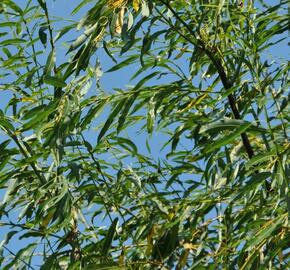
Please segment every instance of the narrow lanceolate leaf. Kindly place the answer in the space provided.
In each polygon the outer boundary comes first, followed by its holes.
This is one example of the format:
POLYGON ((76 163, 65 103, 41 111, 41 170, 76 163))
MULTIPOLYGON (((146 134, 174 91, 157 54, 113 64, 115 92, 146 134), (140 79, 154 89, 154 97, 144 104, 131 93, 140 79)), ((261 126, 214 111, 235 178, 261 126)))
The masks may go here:
POLYGON ((121 131, 124 124, 131 108, 131 107, 135 101, 139 93, 138 92, 134 94, 129 98, 127 100, 125 103, 118 121, 117 132, 119 132, 121 131))
POLYGON ((106 41, 104 39, 103 42, 103 47, 107 55, 111 58, 113 62, 117 64, 117 61, 112 54, 109 49, 106 41))
POLYGON ((126 149, 133 153, 137 153, 138 151, 138 149, 135 143, 132 141, 126 138, 120 137, 116 137, 113 139, 117 141, 115 142, 117 142, 119 146, 121 146, 126 149))
POLYGON ((116 263, 101 263, 99 264, 90 264, 86 266, 85 266, 84 270, 97 270, 95 269, 102 270, 126 270, 126 268, 122 266, 120 266, 116 263))
POLYGON ((227 135, 222 138, 218 140, 213 143, 208 144, 202 151, 205 154, 209 153, 215 150, 232 142, 233 142, 233 140, 239 136, 248 129, 251 125, 251 123, 247 123, 243 124, 233 132, 231 134, 227 135))
POLYGON ((103 109, 108 100, 104 99, 99 99, 94 102, 94 106, 91 107, 87 113, 83 118, 79 124, 81 128, 81 130, 85 129, 93 120, 103 109))
POLYGON ((118 64, 117 64, 105 72, 112 72, 120 69, 124 67, 126 67, 131 64, 137 60, 139 56, 138 55, 135 55, 131 56, 125 60, 121 62, 118 64))
POLYGON ((102 247, 102 251, 101 252, 103 257, 106 257, 112 245, 113 240, 115 235, 118 222, 118 218, 115 218, 110 226, 108 231, 104 240, 104 243, 102 247))
POLYGON ((27 88, 31 86, 33 77, 34 75, 37 71, 36 69, 32 69, 29 73, 28 71, 28 75, 25 82, 25 87, 27 87, 27 88))
POLYGON ((19 14, 20 15, 22 15, 23 14, 23 10, 14 2, 16 1, 7 0, 2 1, 15 12, 19 14))
POLYGON ((272 233, 280 227, 281 228, 283 223, 286 221, 287 216, 285 214, 283 215, 276 218, 277 219, 267 221, 266 223, 262 225, 260 229, 256 232, 254 237, 251 237, 249 241, 246 244, 246 249, 249 250, 257 246, 263 242, 266 242, 271 235, 273 236, 272 233))
POLYGON ((150 135, 153 132, 155 120, 155 106, 154 95, 150 100, 148 105, 149 109, 148 107, 147 120, 147 130, 150 135))
POLYGON ((47 44, 47 35, 46 33, 47 27, 40 27, 39 32, 39 37, 41 42, 44 46, 45 48, 47 44))
POLYGON ((45 10, 47 10, 46 2, 43 0, 37 0, 40 6, 45 10))
POLYGON ((6 21, 8 22, 0 22, 0 28, 5 27, 10 27, 18 25, 18 22, 10 22, 6 21))
POLYGON ((133 90, 137 90, 143 86, 147 81, 155 77, 161 73, 159 72, 153 72, 142 79, 137 83, 133 90))
POLYGON ((0 128, 4 130, 5 131, 14 131, 14 127, 7 118, 2 111, 1 109, 0 112, 0 128))
POLYGON ((249 122, 244 120, 234 119, 224 119, 224 120, 208 124, 206 124, 201 127, 199 132, 201 133, 208 132, 217 132, 225 130, 233 130, 234 128, 238 128, 242 126, 240 125, 250 124, 250 125, 246 131, 254 134, 259 133, 264 133, 269 131, 265 128, 259 127, 254 125, 249 122))
POLYGON ((57 87, 65 87, 66 85, 66 83, 61 79, 56 77, 52 77, 52 76, 47 75, 45 76, 44 77, 44 83, 57 87))
POLYGON ((255 156, 250 160, 246 163, 246 168, 248 169, 252 167, 254 167, 258 164, 264 162, 269 162, 269 160, 273 157, 275 157, 275 151, 273 148, 273 150, 266 152, 264 152, 260 154, 255 156))
POLYGON ((33 128, 35 128, 37 125, 38 124, 42 122, 55 110, 56 104, 57 103, 52 102, 47 105, 40 105, 32 109, 24 114, 22 119, 25 120, 31 119, 29 121, 23 124, 20 130, 23 131, 33 128))
POLYGON ((25 43, 27 41, 24 39, 7 39, 5 40, 1 42, 0 41, 0 46, 15 45, 17 45, 25 43))
POLYGON ((258 187, 265 183, 266 180, 272 176, 272 173, 268 172, 262 172, 255 174, 248 180, 244 186, 240 188, 237 195, 233 197, 233 199, 231 200, 235 201, 240 198, 246 195, 248 192, 256 190, 258 187))
POLYGON ((52 71, 55 64, 56 58, 55 54, 55 50, 53 50, 49 53, 44 70, 44 75, 48 75, 48 77, 51 73, 51 71, 52 71))
POLYGON ((173 228, 168 229, 156 243, 153 249, 153 254, 152 254, 155 259, 163 260, 172 254, 172 253, 175 249, 178 243, 178 236, 179 222, 172 227, 173 228))
POLYGON ((105 123, 99 134, 98 138, 98 142, 102 139, 105 134, 110 127, 118 113, 120 112, 125 102, 125 99, 122 99, 117 105, 108 118, 105 123))

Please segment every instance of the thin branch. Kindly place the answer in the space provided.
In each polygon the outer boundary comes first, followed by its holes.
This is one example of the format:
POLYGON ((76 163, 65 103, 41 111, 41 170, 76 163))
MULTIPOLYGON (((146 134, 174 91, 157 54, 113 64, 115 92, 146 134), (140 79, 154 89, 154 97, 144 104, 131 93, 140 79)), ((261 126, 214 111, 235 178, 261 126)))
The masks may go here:
MULTIPOLYGON (((53 32, 49 15, 46 2, 44 2, 40 1, 42 2, 41 7, 43 8, 45 15, 46 18, 49 35, 49 40, 52 52, 55 52, 55 45, 53 39, 53 32)), ((54 97, 55 99, 61 97, 62 93, 62 91, 61 87, 55 87, 54 90, 54 97)), ((57 71, 56 64, 54 64, 53 69, 55 76, 57 73, 57 71)))
POLYGON ((37 270, 28 263, 26 262, 21 258, 19 256, 18 258, 16 254, 7 247, 6 246, 4 243, 3 247, 4 249, 18 260, 25 264, 27 267, 33 270, 37 270))
MULTIPOLYGON (((165 0, 160 0, 173 14, 177 20, 179 20, 182 25, 187 29, 189 33, 196 41, 193 41, 187 37, 186 40, 190 41, 193 45, 198 47, 203 50, 212 62, 216 68, 218 72, 220 78, 225 89, 227 90, 233 87, 233 83, 232 82, 228 77, 222 64, 219 58, 217 58, 214 54, 206 45, 202 40, 197 38, 195 33, 194 32, 189 26, 178 14, 170 5, 169 2, 163 1, 165 0)), ((242 141, 249 158, 251 159, 254 155, 254 152, 249 140, 249 139, 246 133, 242 133, 241 135, 242 141)), ((233 94, 229 94, 228 96, 228 100, 235 119, 241 119, 240 113, 239 112, 237 108, 235 97, 234 98, 233 94)))
MULTIPOLYGON (((16 135, 11 133, 6 130, 6 132, 10 137, 15 142, 23 156, 27 159, 30 158, 30 157, 27 152, 27 151, 23 146, 16 135)), ((29 163, 35 174, 40 181, 41 184, 44 184, 46 182, 45 178, 41 175, 33 161, 29 161, 29 163)))
POLYGON ((45 234, 58 239, 62 239, 63 238, 58 235, 52 233, 46 232, 41 231, 43 230, 37 230, 39 229, 32 228, 23 224, 19 224, 11 222, 1 222, 0 225, 3 226, 9 226, 16 227, 20 228, 24 230, 28 230, 39 233, 43 233, 45 236, 45 234))

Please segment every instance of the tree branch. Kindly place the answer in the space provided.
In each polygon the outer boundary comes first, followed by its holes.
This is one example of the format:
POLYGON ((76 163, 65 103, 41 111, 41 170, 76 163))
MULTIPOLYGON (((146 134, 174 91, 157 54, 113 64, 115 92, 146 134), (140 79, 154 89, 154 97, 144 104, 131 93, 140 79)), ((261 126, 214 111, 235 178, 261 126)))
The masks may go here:
MULTIPOLYGON (((55 45, 53 39, 53 31, 51 26, 51 22, 50 20, 48 11, 46 2, 41 1, 39 0, 41 6, 44 11, 46 19, 47 26, 49 34, 49 40, 52 52, 55 52, 55 45)), ((54 99, 61 97, 62 93, 62 88, 60 87, 55 87, 54 90, 54 99)), ((56 77, 57 71, 56 65, 55 63, 53 67, 54 74, 56 77)))
MULTIPOLYGON (((199 48, 204 51, 216 68, 223 85, 226 90, 230 89, 233 85, 232 81, 229 79, 222 64, 221 63, 220 59, 217 58, 211 50, 209 50, 202 40, 197 38, 195 33, 189 26, 178 14, 174 9, 170 6, 169 1, 160 0, 173 14, 177 20, 179 20, 182 25, 187 29, 189 33, 195 40, 196 41, 192 41, 191 39, 186 38, 187 40, 191 40, 191 43, 199 48)), ((248 156, 250 159, 254 156, 254 152, 249 140, 249 139, 246 133, 242 133, 241 136, 243 144, 248 156)), ((237 107, 235 98, 232 93, 228 95, 228 100, 235 119, 241 119, 241 117, 237 107)))
MULTIPOLYGON (((220 60, 215 57, 211 51, 204 47, 204 50, 213 63, 217 69, 219 74, 219 76, 225 89, 227 90, 233 87, 233 84, 228 77, 225 72, 224 68, 221 63, 220 60)), ((242 133, 241 136, 243 144, 250 159, 254 156, 254 152, 249 140, 249 139, 246 133, 242 133)), ((235 119, 241 119, 241 117, 237 107, 235 98, 232 93, 228 95, 228 100, 235 119)))

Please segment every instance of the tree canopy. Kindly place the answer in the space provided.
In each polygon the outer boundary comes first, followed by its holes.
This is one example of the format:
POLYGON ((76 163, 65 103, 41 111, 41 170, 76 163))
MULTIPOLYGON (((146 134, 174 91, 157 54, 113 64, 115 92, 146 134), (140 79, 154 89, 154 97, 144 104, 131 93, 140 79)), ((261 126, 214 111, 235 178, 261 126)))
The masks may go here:
POLYGON ((2 0, 0 4, 0 88, 1 92, 0 129, 0 189, 2 200, 0 206, 0 231, 4 232, 0 244, 0 269, 88 269, 132 270, 161 269, 286 269, 289 262, 289 214, 290 210, 289 187, 289 66, 286 55, 289 24, 289 1, 185 0, 93 0, 71 1, 75 6, 69 18, 61 18, 51 13, 52 0, 2 0), (103 82, 104 77, 117 84, 109 90, 103 82), (130 81, 120 85, 129 76, 130 81))

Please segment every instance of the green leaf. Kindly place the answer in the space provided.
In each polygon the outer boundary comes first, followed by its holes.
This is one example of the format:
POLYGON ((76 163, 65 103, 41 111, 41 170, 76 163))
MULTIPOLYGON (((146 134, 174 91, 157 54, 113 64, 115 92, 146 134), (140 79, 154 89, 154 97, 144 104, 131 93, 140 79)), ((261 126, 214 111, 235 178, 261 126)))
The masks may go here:
POLYGON ((177 223, 171 228, 166 230, 162 237, 158 240, 154 246, 153 251, 153 258, 161 260, 163 260, 169 256, 170 256, 177 246, 178 244, 178 237, 179 223, 177 223))
MULTIPOLYGON (((22 258, 23 255, 26 254, 30 253, 31 254, 35 248, 37 244, 35 243, 30 243, 23 248, 19 250, 15 256, 14 255, 12 259, 9 263, 2 267, 2 270, 9 270, 15 265, 17 265, 18 261, 21 260, 23 261, 22 258)), ((26 265, 27 267, 27 262, 26 265)))
POLYGON ((71 15, 75 15, 81 8, 90 2, 92 1, 90 0, 84 0, 79 4, 78 3, 77 7, 75 7, 71 13, 71 15))
POLYGON ((49 115, 55 110, 56 103, 54 102, 52 102, 47 105, 41 105, 34 108, 24 114, 22 119, 24 120, 31 119, 31 120, 25 123, 20 129, 22 131, 28 130, 32 128, 34 128, 40 123, 46 120, 49 115))
POLYGON ((109 116, 100 132, 97 140, 99 143, 100 141, 103 137, 107 131, 110 127, 118 113, 120 112, 125 103, 125 99, 124 99, 120 101, 112 112, 109 116))
POLYGON ((127 117, 129 113, 129 111, 137 97, 138 97, 139 93, 135 93, 127 99, 124 105, 124 107, 122 111, 118 121, 117 132, 119 133, 122 129, 127 117))
POLYGON ((16 26, 20 23, 17 22, 14 22, 10 21, 12 22, 6 21, 4 22, 0 22, 0 28, 3 27, 11 27, 16 26))
POLYGON ((25 82, 25 87, 27 87, 27 88, 31 86, 32 80, 34 75, 37 71, 37 69, 32 69, 28 74, 28 75, 25 82))
POLYGON ((275 150, 270 150, 272 151, 262 153, 262 154, 257 155, 250 159, 246 164, 246 168, 248 169, 255 166, 260 163, 265 162, 267 162, 268 163, 270 158, 274 156, 275 156, 275 150))
POLYGON ((246 131, 251 125, 251 123, 245 123, 243 124, 233 132, 230 134, 225 136, 221 139, 216 141, 213 143, 207 145, 202 151, 203 154, 207 154, 221 147, 230 143, 237 137, 246 131))
POLYGON ((45 31, 47 30, 47 27, 46 26, 42 26, 41 28, 40 26, 39 33, 39 37, 41 42, 44 46, 45 48, 47 44, 47 35, 45 31))
POLYGON ((42 232, 31 231, 26 233, 25 233, 19 237, 19 241, 20 240, 24 238, 37 237, 35 238, 39 237, 42 237, 46 235, 42 232))
POLYGON ((2 111, 1 109, 0 112, 0 128, 5 129, 3 130, 14 131, 14 127, 6 117, 2 111))
POLYGON ((107 256, 112 244, 116 230, 118 222, 118 218, 115 218, 111 224, 104 240, 104 241, 101 252, 102 256, 105 257, 107 256))
POLYGON ((39 4, 42 8, 42 10, 43 8, 46 12, 47 10, 46 2, 43 0, 37 0, 39 4))
POLYGON ((257 246, 262 242, 267 241, 274 231, 278 229, 278 227, 282 227, 282 225, 285 220, 285 215, 282 215, 273 220, 271 220, 265 223, 260 230, 257 230, 253 238, 252 236, 247 242, 245 246, 246 250, 250 250, 257 246))
POLYGON ((127 269, 121 266, 117 266, 119 265, 116 263, 101 263, 99 264, 90 264, 84 267, 84 270, 97 270, 95 269, 102 270, 125 270, 127 269))
POLYGON ((160 74, 160 72, 158 71, 156 72, 154 72, 148 75, 141 80, 137 83, 133 90, 137 90, 139 89, 149 80, 160 74))
POLYGON ((244 120, 234 119, 223 119, 225 120, 215 122, 201 126, 199 133, 212 132, 217 132, 225 130, 233 130, 231 129, 242 127, 240 126, 249 124, 247 131, 248 132, 255 134, 264 133, 268 132, 268 130, 264 128, 256 126, 255 126, 249 122, 244 120))
POLYGON ((44 78, 44 83, 57 87, 65 87, 66 85, 66 83, 61 79, 56 77, 48 76, 50 75, 45 75, 44 78))
POLYGON ((102 110, 106 104, 107 103, 107 99, 98 99, 100 100, 96 100, 94 106, 91 107, 84 118, 81 121, 80 126, 82 130, 86 128, 92 121, 102 110))
POLYGON ((116 141, 118 145, 122 146, 128 150, 133 153, 137 153, 138 151, 138 149, 135 143, 132 141, 128 139, 120 137, 114 137, 113 139, 116 141), (129 147, 129 148, 127 147, 128 145, 129 147))
POLYGON ((11 141, 11 139, 7 139, 9 140, 6 140, 0 143, 0 152, 3 152, 7 146, 8 146, 11 141))
POLYGON ((36 115, 40 115, 44 112, 47 111, 48 105, 39 105, 24 113, 22 118, 23 120, 27 120, 36 116, 36 115))
POLYGON ((167 32, 167 30, 162 30, 158 31, 151 35, 149 35, 149 33, 145 35, 143 39, 143 43, 141 51, 141 55, 142 55, 148 52, 151 48, 153 42, 156 41, 159 36, 167 32))
POLYGON ((260 172, 262 173, 258 173, 252 176, 246 184, 238 190, 238 193, 235 197, 234 195, 233 201, 235 201, 242 197, 243 196, 248 192, 254 190, 259 186, 264 183, 267 179, 268 178, 272 176, 272 173, 268 172, 260 172))
POLYGON ((126 67, 131 64, 135 62, 137 60, 139 56, 138 55, 134 55, 127 58, 127 59, 123 61, 118 64, 117 64, 105 72, 112 72, 120 69, 124 67, 126 67))
POLYGON ((154 97, 150 99, 148 106, 149 106, 147 116, 147 131, 150 135, 153 132, 155 120, 155 104, 154 97))
POLYGON ((4 4, 5 4, 13 10, 20 15, 23 15, 23 12, 21 8, 14 2, 10 0, 3 0, 4 4))
POLYGON ((111 61, 114 61, 117 65, 117 61, 109 50, 107 44, 107 43, 104 39, 103 41, 103 47, 108 56, 113 60, 111 61))
POLYGON ((26 42, 26 40, 22 39, 7 39, 5 40, 1 42, 0 41, 0 46, 16 45, 18 45, 22 44, 26 42))
POLYGON ((54 67, 56 59, 55 52, 53 49, 49 54, 48 56, 44 70, 44 75, 48 75, 49 76, 54 67))
POLYGON ((54 253, 47 258, 45 258, 44 263, 40 268, 40 270, 50 270, 55 269, 54 266, 55 268, 55 264, 57 260, 57 254, 54 253))

